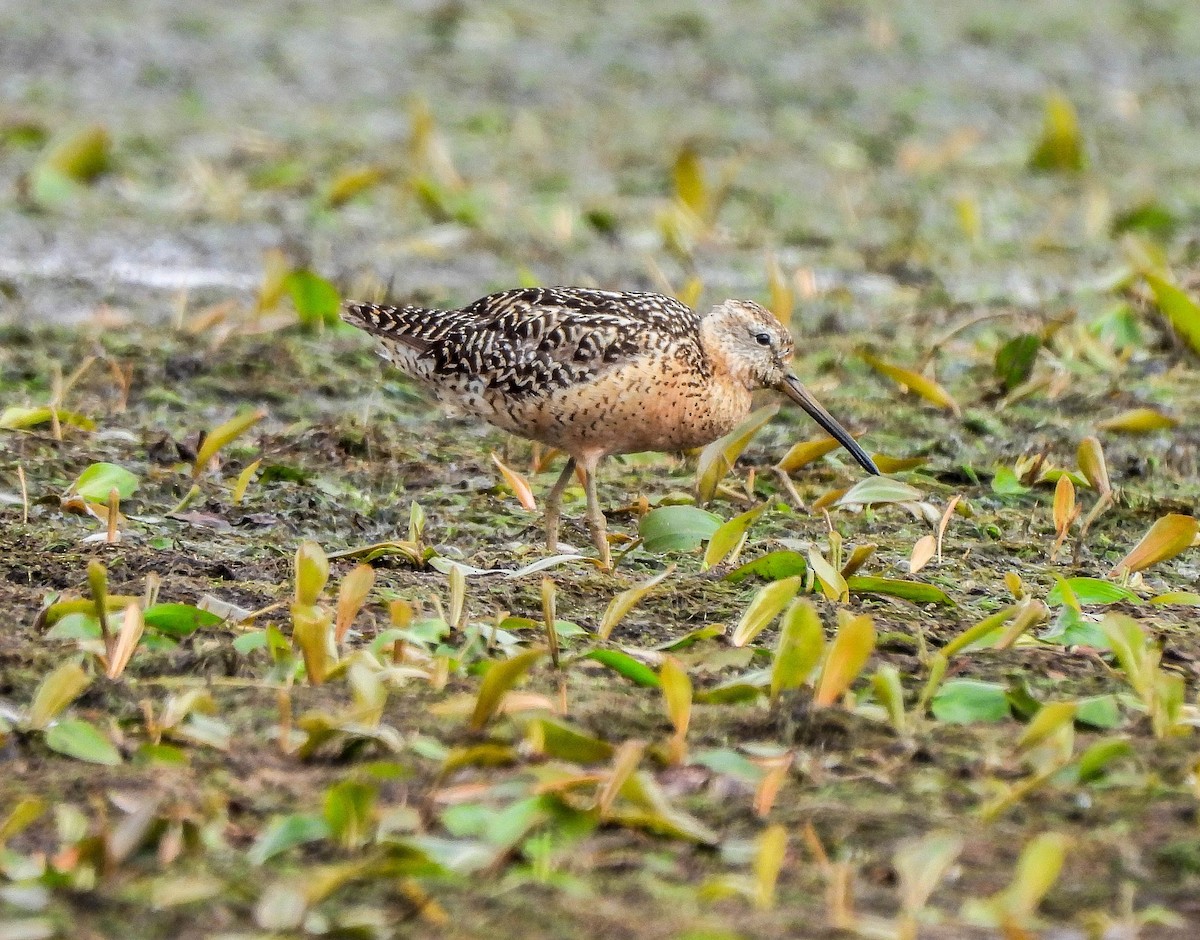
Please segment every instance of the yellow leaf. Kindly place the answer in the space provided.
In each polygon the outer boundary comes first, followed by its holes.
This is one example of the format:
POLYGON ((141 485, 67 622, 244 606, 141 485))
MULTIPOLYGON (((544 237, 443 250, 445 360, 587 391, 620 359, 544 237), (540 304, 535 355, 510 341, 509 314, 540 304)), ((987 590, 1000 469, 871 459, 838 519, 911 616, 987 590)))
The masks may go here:
POLYGON ((366 599, 375 581, 375 571, 369 564, 359 564, 346 575, 340 582, 337 602, 335 622, 335 642, 341 643, 366 599))
POLYGON ((835 488, 826 492, 811 504, 810 508, 812 512, 816 513, 828 508, 835 503, 848 492, 850 488, 835 488))
POLYGON ((111 154, 111 139, 107 130, 101 125, 92 125, 55 141, 42 159, 41 165, 49 168, 69 179, 83 183, 90 182, 107 169, 111 154))
POLYGON ((757 592, 732 633, 730 641, 733 646, 741 647, 746 645, 768 626, 791 601, 799 589, 801 579, 799 575, 769 583, 757 592))
POLYGON ((867 364, 892 380, 898 385, 913 392, 938 407, 947 409, 957 416, 961 413, 959 406, 944 388, 937 382, 911 370, 890 364, 869 353, 864 353, 862 357, 867 364))
POLYGON ((785 326, 791 324, 795 303, 795 294, 788 280, 782 271, 777 259, 772 255, 769 260, 767 271, 770 296, 769 309, 785 326))
POLYGON ((1087 162, 1076 112, 1070 100, 1060 92, 1054 90, 1046 98, 1042 132, 1029 159, 1030 169, 1047 172, 1081 172, 1086 166, 1087 162))
POLYGON ((899 458, 875 452, 871 457, 882 474, 889 475, 914 469, 928 463, 929 457, 921 457, 899 458))
POLYGON ((914 546, 909 561, 910 573, 917 573, 931 560, 936 551, 937 541, 934 535, 928 534, 919 539, 914 546))
POLYGON ((841 446, 834 438, 824 436, 819 439, 801 441, 792 446, 789 450, 777 464, 777 468, 787 473, 791 473, 817 460, 841 446))
POLYGON ((689 307, 695 308, 699 302, 702 295, 704 286, 702 281, 699 277, 693 276, 686 281, 684 285, 676 294, 677 299, 689 307))
POLYGON ((303 541, 297 550, 294 561, 295 587, 294 602, 299 605, 311 606, 316 604, 325 586, 329 576, 329 561, 323 549, 316 541, 310 539, 303 541))
POLYGON ((1194 353, 1200 353, 1200 306, 1185 292, 1152 270, 1143 270, 1142 275, 1154 292, 1156 305, 1178 335, 1184 340, 1194 353))
POLYGON ((960 651, 1000 628, 1012 618, 1018 611, 1020 605, 1012 604, 990 615, 979 623, 967 629, 945 645, 941 651, 941 656, 947 660, 960 651))
POLYGON ((1059 833, 1045 833, 1033 839, 1023 850, 1017 864, 1014 880, 1004 892, 1000 904, 1008 916, 1020 922, 1029 919, 1035 912, 1042 899, 1058 879, 1069 843, 1068 837, 1059 833))
POLYGON ((849 600, 849 588, 846 580, 836 568, 826 560, 814 546, 808 552, 809 565, 825 597, 833 602, 844 603, 849 600))
POLYGON ((712 535, 705 553, 703 564, 705 570, 715 567, 728 559, 733 560, 746 541, 748 531, 752 524, 771 507, 772 503, 768 501, 723 523, 712 535))
POLYGON ((531 512, 536 511, 536 502, 531 488, 527 480, 522 474, 506 465, 496 453, 492 451, 490 455, 493 462, 499 470, 507 485, 512 491, 524 509, 531 512))
POLYGON ((911 932, 898 934, 902 937, 917 938, 916 917, 920 915, 930 896, 951 867, 963 848, 963 837, 957 833, 934 832, 917 839, 906 840, 898 847, 893 858, 893 865, 898 877, 901 906, 906 915, 914 919, 911 932))
POLYGON ((1173 605, 1184 606, 1200 606, 1200 594, 1193 592, 1185 592, 1177 591, 1175 592, 1168 592, 1156 596, 1150 599, 1151 604, 1157 606, 1169 606, 1173 605))
POLYGON ((1027 597, 1018 608, 1011 622, 994 645, 995 649, 1010 649, 1014 643, 1031 628, 1049 619, 1049 611, 1044 603, 1031 597, 1027 597))
POLYGON ((720 482, 730 471, 738 458, 756 434, 779 410, 780 405, 776 402, 755 410, 732 431, 706 446, 701 452, 697 466, 697 481, 698 503, 703 504, 711 500, 720 482))
POLYGON ((379 166, 369 165, 350 168, 338 174, 330 183, 325 195, 325 201, 328 206, 335 207, 340 206, 356 196, 379 183, 383 177, 383 170, 379 166))
POLYGON ((859 615, 848 619, 841 625, 830 647, 814 697, 814 706, 827 707, 838 701, 862 671, 875 647, 876 633, 872 618, 868 615, 859 615))
POLYGON ((60 423, 74 425, 84 430, 95 430, 95 422, 81 414, 48 407, 35 407, 9 406, 0 413, 0 429, 19 430, 53 422, 56 416, 60 423))
POLYGON ((1046 740, 1060 728, 1073 721, 1078 708, 1078 703, 1073 701, 1061 701, 1044 704, 1038 711, 1017 741, 1018 750, 1027 750, 1036 746, 1046 740))
POLYGON ((777 881, 785 859, 788 840, 786 830, 782 824, 773 824, 766 829, 760 838, 754 860, 755 906, 764 910, 774 907, 777 881))
POLYGON ((598 634, 601 639, 607 639, 615 628, 640 600, 674 571, 675 566, 671 565, 661 573, 617 595, 609 602, 598 628, 598 634))
POLYGON ((1122 412, 1115 416, 1098 423, 1097 427, 1102 430, 1115 432, 1139 434, 1172 428, 1178 425, 1177 420, 1152 408, 1137 408, 1122 412))
POLYGON ((981 214, 978 200, 971 194, 964 193, 956 196, 953 201, 954 207, 963 235, 971 242, 978 242, 981 234, 981 214))
POLYGON ((1192 546, 1200 529, 1200 524, 1195 517, 1178 514, 1169 514, 1156 521, 1135 547, 1112 569, 1111 576, 1123 572, 1131 574, 1142 570, 1161 561, 1169 560, 1192 546))
POLYGON ((1088 436, 1080 443, 1077 454, 1077 462, 1080 470, 1089 483, 1097 492, 1103 494, 1112 491, 1102 447, 1098 439, 1092 436, 1088 436))
POLYGON ((783 691, 800 687, 809 677, 820 661, 825 649, 825 640, 823 627, 814 607, 807 599, 800 598, 794 601, 784 615, 771 671, 770 695, 773 701, 783 691))
POLYGON ((325 608, 315 605, 294 603, 291 608, 293 625, 292 636, 296 645, 300 647, 309 683, 313 685, 321 685, 328 675, 333 656, 331 650, 333 622, 325 608))
POLYGON ((0 849, 4 846, 5 842, 25 829, 45 813, 48 808, 47 802, 39 796, 26 796, 17 801, 12 807, 11 811, 0 822, 0 849))
POLYGON ((840 573, 844 579, 848 579, 858 571, 873 555, 879 546, 873 543, 869 543, 854 548, 849 557, 841 569, 840 573))
POLYGON ((255 460, 245 468, 239 475, 232 492, 232 500, 235 505, 240 505, 244 498, 245 493, 255 473, 261 464, 261 458, 255 460))
POLYGON ((684 147, 676 157, 672 174, 676 198, 700 219, 704 220, 709 217, 711 206, 711 199, 708 186, 699 157, 691 147, 684 147))
POLYGON ((1053 519, 1056 531, 1061 536, 1065 533, 1075 518, 1075 490, 1074 485, 1068 475, 1064 474, 1057 480, 1053 508, 1053 519))
POLYGON ((681 739, 686 735, 690 721, 693 689, 692 683, 686 671, 676 658, 670 656, 665 656, 659 675, 668 716, 675 730, 677 737, 681 739))
POLYGON ((193 479, 198 478, 212 458, 223 448, 240 436, 265 417, 267 412, 261 408, 238 416, 210 430, 205 436, 202 445, 198 448, 193 470, 193 479))
POLYGON ((1015 599, 1020 600, 1025 596, 1022 579, 1015 571, 1007 571, 1003 578, 1005 585, 1015 599))
POLYGON ((469 724, 472 731, 480 731, 488 724, 499 708, 504 697, 547 652, 544 648, 534 648, 517 654, 506 660, 502 660, 493 664, 484 675, 469 724))
POLYGON ((67 663, 50 672, 38 686, 28 710, 24 725, 31 730, 38 731, 45 730, 90 684, 91 680, 77 663, 67 663))
POLYGON ((264 270, 258 293, 257 306, 259 312, 273 310, 279 305, 286 293, 288 277, 292 270, 292 265, 282 250, 277 248, 271 248, 264 253, 264 270))
POLYGON ((110 679, 116 679, 122 675, 136 648, 144 631, 144 620, 140 607, 134 604, 126 607, 121 627, 118 632, 111 656, 106 668, 106 676, 110 679))
POLYGON ((617 797, 633 774, 641 760, 645 747, 643 742, 635 740, 627 740, 618 747, 613 759, 612 768, 607 779, 597 795, 597 808, 602 818, 607 817, 617 797))

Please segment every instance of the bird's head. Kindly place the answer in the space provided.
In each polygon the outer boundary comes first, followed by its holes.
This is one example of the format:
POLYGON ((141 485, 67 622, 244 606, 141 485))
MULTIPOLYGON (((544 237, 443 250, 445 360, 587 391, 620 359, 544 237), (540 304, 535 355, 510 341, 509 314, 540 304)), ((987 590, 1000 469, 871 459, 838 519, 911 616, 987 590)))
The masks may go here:
POLYGON ((730 299, 714 307, 701 321, 702 344, 719 369, 724 368, 732 378, 751 390, 767 388, 776 389, 798 404, 828 433, 844 447, 864 469, 873 474, 879 474, 878 468, 851 436, 807 390, 791 370, 794 343, 788 331, 771 312, 751 301, 730 299))

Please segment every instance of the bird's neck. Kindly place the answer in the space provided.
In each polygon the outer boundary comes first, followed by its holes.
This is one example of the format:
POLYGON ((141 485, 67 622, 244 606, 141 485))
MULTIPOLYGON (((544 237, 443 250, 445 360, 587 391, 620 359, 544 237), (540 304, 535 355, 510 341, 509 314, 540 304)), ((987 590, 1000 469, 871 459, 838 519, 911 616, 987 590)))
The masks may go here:
POLYGON ((724 340, 719 317, 714 315, 701 320, 700 331, 701 345, 713 371, 714 377, 725 384, 752 391, 759 386, 751 369, 745 360, 728 347, 724 340))

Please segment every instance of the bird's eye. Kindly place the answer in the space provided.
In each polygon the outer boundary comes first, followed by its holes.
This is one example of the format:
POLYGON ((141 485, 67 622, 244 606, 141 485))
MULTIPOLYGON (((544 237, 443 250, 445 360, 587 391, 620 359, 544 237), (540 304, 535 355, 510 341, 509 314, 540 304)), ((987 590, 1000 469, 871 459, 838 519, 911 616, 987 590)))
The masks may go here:
POLYGON ((761 346, 767 347, 771 345, 772 339, 769 333, 764 332, 755 333, 755 341, 761 346))

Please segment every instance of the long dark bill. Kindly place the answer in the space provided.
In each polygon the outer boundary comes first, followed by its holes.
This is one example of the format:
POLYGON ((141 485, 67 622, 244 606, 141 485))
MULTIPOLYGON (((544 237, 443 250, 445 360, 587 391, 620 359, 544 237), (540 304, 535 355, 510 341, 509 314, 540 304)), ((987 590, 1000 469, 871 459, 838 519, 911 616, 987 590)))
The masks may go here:
POLYGON ((776 388, 801 407, 831 436, 854 457, 858 464, 871 474, 879 475, 880 471, 871 458, 857 443, 845 429, 808 391, 794 375, 789 374, 776 388))

